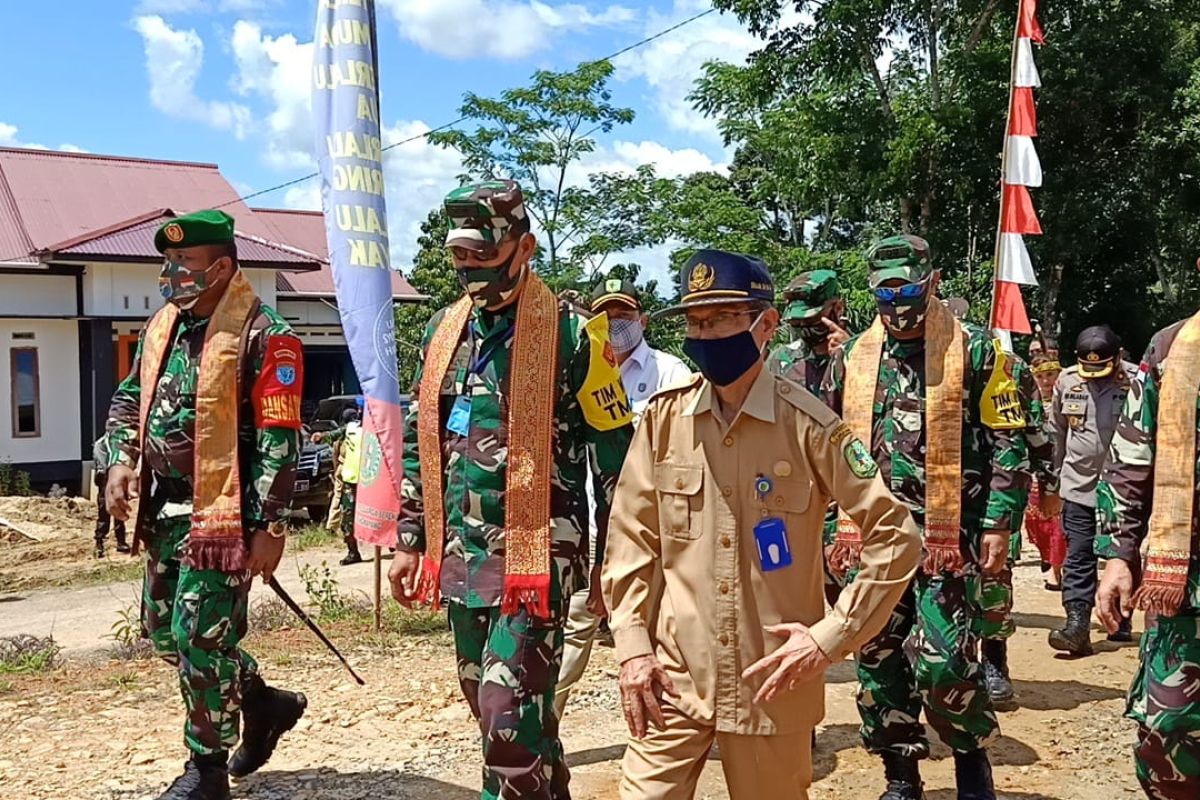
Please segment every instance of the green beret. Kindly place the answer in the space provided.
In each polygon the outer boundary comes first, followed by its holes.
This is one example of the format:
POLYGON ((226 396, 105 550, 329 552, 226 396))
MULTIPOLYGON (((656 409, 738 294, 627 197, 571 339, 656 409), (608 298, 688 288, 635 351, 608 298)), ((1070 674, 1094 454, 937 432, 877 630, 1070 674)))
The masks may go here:
POLYGON ((155 247, 161 254, 168 248, 186 248, 214 244, 228 244, 234 240, 234 219, 228 214, 219 210, 204 210, 177 217, 161 226, 155 234, 155 247))

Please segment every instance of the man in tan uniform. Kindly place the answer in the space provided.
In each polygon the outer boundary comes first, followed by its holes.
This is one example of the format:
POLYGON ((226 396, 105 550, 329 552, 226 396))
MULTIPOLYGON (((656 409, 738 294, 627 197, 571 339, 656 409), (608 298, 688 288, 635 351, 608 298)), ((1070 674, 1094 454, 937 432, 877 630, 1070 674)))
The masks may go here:
POLYGON ((824 714, 823 670, 880 631, 914 573, 922 547, 911 515, 886 489, 866 448, 833 412, 800 387, 765 370, 762 355, 778 324, 773 285, 763 262, 747 256, 702 249, 683 267, 681 305, 664 313, 687 313, 687 352, 704 376, 651 398, 634 438, 615 495, 602 583, 619 656, 622 699, 632 738, 624 759, 620 796, 629 800, 692 798, 709 749, 717 742, 731 798, 806 798, 812 775, 810 735, 824 714), (863 530, 862 573, 824 620, 822 534, 825 512, 833 498, 863 530))

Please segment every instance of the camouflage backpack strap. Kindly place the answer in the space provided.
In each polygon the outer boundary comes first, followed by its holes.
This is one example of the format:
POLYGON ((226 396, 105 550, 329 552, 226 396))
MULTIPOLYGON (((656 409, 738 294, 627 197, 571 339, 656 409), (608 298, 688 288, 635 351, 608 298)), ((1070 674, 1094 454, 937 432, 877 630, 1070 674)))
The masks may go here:
POLYGON ((426 548, 418 590, 420 600, 437 604, 439 599, 440 573, 445 534, 444 473, 442 454, 440 395, 443 382, 457 349, 472 308, 471 298, 465 295, 447 309, 430 341, 425 356, 424 368, 418 390, 418 410, 417 433, 423 494, 426 548))
POLYGON ((1136 606, 1168 616, 1177 614, 1185 597, 1191 552, 1196 453, 1197 392, 1200 387, 1200 312, 1186 322, 1170 347, 1164 370, 1157 414, 1156 452, 1153 503, 1149 524, 1149 547, 1143 581, 1135 596, 1136 606))

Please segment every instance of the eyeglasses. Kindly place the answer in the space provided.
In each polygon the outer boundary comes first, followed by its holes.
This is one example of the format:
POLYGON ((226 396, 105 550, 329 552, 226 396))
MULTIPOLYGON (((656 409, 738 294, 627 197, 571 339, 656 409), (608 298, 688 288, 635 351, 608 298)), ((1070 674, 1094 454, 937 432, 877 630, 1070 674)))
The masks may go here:
POLYGON ((706 333, 728 333, 739 332, 739 319, 744 316, 761 314, 756 310, 744 310, 742 311, 725 311, 708 318, 699 320, 687 319, 686 324, 686 336, 694 338, 706 333))
POLYGON ((878 301, 886 303, 893 303, 897 300, 920 298, 925 294, 929 285, 929 279, 927 278, 921 281, 896 287, 878 287, 873 290, 873 294, 878 301))

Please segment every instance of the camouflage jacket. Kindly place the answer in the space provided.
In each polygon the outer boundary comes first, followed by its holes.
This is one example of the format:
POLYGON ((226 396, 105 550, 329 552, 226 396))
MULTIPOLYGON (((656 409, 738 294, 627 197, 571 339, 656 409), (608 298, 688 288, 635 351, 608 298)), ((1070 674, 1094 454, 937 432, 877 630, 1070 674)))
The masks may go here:
MULTIPOLYGON (((983 423, 980 409, 986 387, 998 363, 991 339, 978 328, 967 330, 963 409, 962 538, 973 549, 984 530, 1014 531, 1019 529, 1027 500, 1030 467, 1024 431, 991 429, 983 423)), ((924 526, 926 430, 924 340, 900 341, 888 336, 883 350, 875 399, 871 451, 894 495, 910 507, 918 524, 924 526)), ((855 336, 835 355, 822 388, 825 402, 839 414, 843 412, 846 360, 862 337, 855 336)))
MULTIPOLYGON (((1171 347, 1184 323, 1179 322, 1159 332, 1153 337, 1127 395, 1097 491, 1097 514, 1099 526, 1095 547, 1096 555, 1107 558, 1119 558, 1129 563, 1137 574, 1141 564, 1140 547, 1147 533, 1153 504, 1157 417, 1163 369, 1171 347)), ((1200 538, 1194 534, 1200 527, 1200 484, 1193 503, 1192 550, 1185 604, 1192 609, 1200 609, 1200 538)), ((1200 423, 1198 423, 1197 446, 1200 453, 1200 423)))
POLYGON ((772 374, 783 377, 787 375, 793 365, 808 358, 810 351, 804 341, 798 339, 776 346, 770 353, 766 361, 767 368, 772 374))
MULTIPOLYGON (((445 598, 473 607, 491 607, 500 603, 505 571, 505 495, 509 383, 515 307, 496 313, 475 311, 442 386, 439 411, 442 422, 446 534, 441 571, 441 591, 445 598), (456 403, 470 404, 466 436, 449 429, 450 414, 456 403)), ((612 494, 632 435, 631 423, 603 433, 587 423, 577 394, 587 379, 592 343, 583 328, 586 319, 565 303, 559 303, 559 367, 552 479, 552 597, 557 601, 587 586, 587 483, 590 463, 596 504, 597 562, 602 560, 612 494)), ((426 548, 417 428, 419 402, 418 393, 425 351, 444 312, 437 313, 427 327, 404 433, 404 470, 399 538, 401 548, 420 551, 426 548)))
MULTIPOLYGON (((249 531, 286 517, 293 493, 300 446, 300 431, 282 427, 256 427, 253 400, 256 384, 267 377, 262 374, 268 346, 283 340, 298 351, 302 348, 287 322, 274 310, 264 305, 252 326, 242 384, 239 442, 243 477, 243 514, 249 531)), ((145 452, 141 454, 143 469, 151 469, 161 490, 160 502, 190 502, 194 459, 195 400, 200 361, 208 322, 186 313, 182 313, 149 411, 145 452)), ((130 374, 120 383, 111 403, 105 434, 109 465, 122 464, 134 468, 139 458, 138 426, 141 393, 140 370, 144 333, 143 329, 130 374)))

